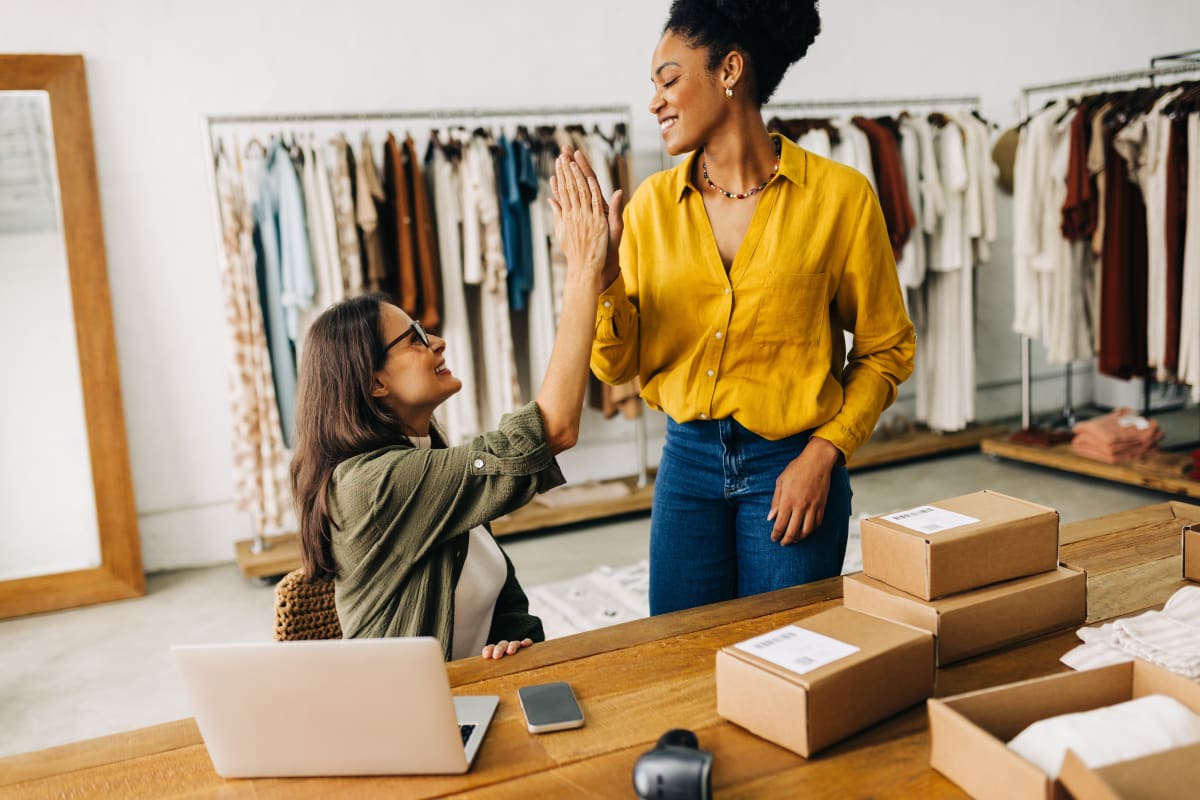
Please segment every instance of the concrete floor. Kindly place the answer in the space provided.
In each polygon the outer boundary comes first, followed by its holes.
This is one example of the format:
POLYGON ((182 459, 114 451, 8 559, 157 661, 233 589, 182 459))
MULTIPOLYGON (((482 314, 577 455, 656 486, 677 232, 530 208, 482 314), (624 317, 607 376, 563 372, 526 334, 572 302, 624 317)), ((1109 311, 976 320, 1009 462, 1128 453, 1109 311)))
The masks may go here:
MULTIPOLYGON (((169 646, 176 643, 259 641, 271 639, 273 606, 272 587, 243 579, 234 564, 150 575, 147 597, 99 606, 0 622, 0 757, 191 716, 169 656, 169 646)), ((974 452, 856 473, 852 479, 855 513, 878 514, 988 488, 1058 508, 1065 523, 1169 499, 1166 495, 990 458, 974 452)), ((530 586, 582 574, 601 564, 624 565, 646 557, 650 517, 642 514, 602 524, 575 527, 548 534, 504 538, 503 542, 524 584, 530 586)))

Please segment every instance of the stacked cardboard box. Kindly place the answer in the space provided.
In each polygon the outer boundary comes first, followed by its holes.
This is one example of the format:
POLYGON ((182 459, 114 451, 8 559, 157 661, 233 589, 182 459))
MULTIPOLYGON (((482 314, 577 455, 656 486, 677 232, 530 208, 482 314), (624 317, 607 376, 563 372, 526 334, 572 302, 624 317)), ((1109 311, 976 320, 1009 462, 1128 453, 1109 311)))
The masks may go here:
POLYGON ((1086 619, 1086 573, 1058 564, 1058 513, 1053 509, 991 491, 980 492, 862 521, 863 574, 844 578, 845 607, 926 630, 935 635, 937 663, 942 665, 1040 635, 1081 624, 1086 619))

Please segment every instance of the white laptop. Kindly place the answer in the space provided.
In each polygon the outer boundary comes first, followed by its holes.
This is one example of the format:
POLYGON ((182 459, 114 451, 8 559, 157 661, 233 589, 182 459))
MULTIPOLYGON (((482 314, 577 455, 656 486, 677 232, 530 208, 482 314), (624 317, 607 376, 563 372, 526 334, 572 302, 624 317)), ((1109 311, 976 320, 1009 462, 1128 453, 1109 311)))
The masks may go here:
POLYGON ((496 696, 452 697, 440 645, 431 637, 311 641, 175 646, 171 650, 188 691, 198 725, 216 771, 224 777, 261 777, 445 774, 467 772, 499 703, 496 696))

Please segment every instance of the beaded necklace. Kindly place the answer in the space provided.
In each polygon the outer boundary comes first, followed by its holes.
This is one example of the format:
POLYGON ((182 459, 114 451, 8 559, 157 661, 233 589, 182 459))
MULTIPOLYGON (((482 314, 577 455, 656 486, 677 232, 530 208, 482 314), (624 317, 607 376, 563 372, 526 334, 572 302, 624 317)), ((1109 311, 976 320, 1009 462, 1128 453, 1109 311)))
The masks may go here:
POLYGON ((716 185, 709 176, 706 159, 702 159, 702 175, 710 189, 719 193, 730 199, 740 200, 749 198, 761 192, 778 172, 780 166, 781 148, 781 140, 775 139, 776 159, 774 167, 767 179, 755 187, 744 193, 732 193, 716 185))

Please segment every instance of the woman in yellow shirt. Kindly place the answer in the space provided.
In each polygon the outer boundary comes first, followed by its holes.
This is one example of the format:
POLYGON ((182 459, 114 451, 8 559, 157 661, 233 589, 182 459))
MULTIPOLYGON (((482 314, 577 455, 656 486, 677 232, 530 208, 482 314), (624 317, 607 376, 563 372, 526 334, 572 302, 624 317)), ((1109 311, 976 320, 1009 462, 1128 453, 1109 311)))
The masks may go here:
POLYGON ((880 205, 864 176, 767 132, 761 108, 819 32, 817 2, 745 0, 675 0, 651 62, 652 104, 668 153, 692 153, 680 166, 653 175, 640 186, 622 215, 617 196, 610 211, 611 248, 598 305, 592 369, 600 379, 616 385, 640 377, 645 402, 668 415, 667 437, 656 482, 651 528, 651 612, 658 614, 838 575, 844 559, 851 495, 844 463, 866 439, 912 369, 915 346, 880 205), (854 334, 847 359, 843 330, 854 334))

